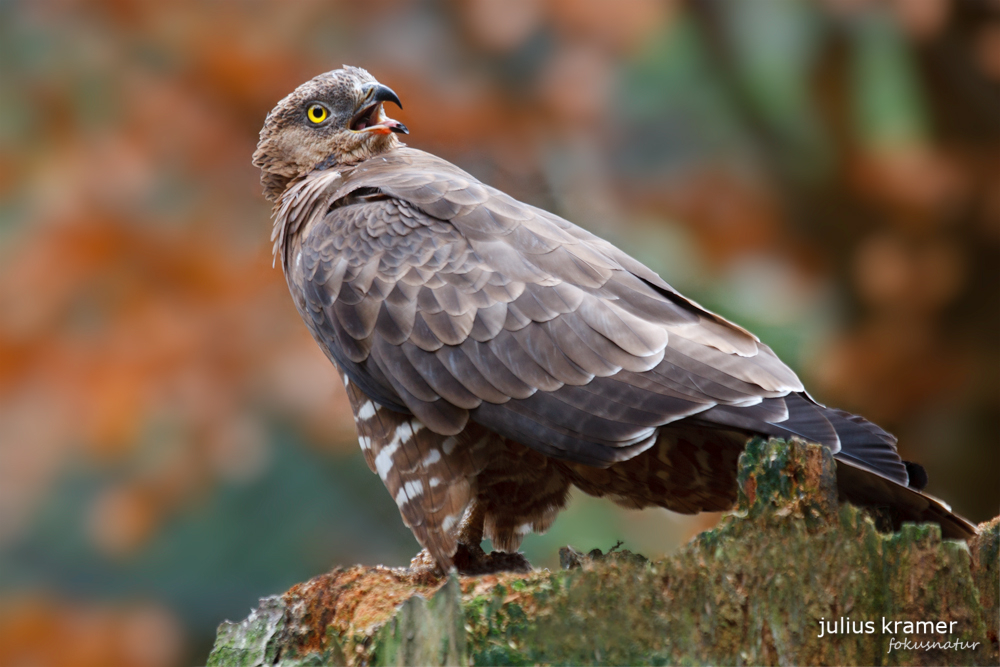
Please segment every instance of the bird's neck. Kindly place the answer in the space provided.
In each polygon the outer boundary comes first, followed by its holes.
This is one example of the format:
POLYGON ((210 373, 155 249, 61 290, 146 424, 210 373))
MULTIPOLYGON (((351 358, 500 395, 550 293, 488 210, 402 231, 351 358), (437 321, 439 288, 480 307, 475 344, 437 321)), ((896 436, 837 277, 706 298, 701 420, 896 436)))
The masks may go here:
POLYGON ((352 148, 340 147, 332 152, 325 158, 307 168, 288 164, 269 165, 263 172, 261 181, 264 187, 264 197, 274 203, 277 208, 284 193, 295 184, 312 174, 329 169, 341 169, 351 167, 365 161, 392 151, 404 145, 394 134, 373 135, 369 141, 365 141, 352 148))
POLYGON ((322 163, 323 167, 316 168, 327 168, 341 166, 345 167, 352 166, 391 151, 405 144, 399 141, 396 135, 391 133, 383 135, 376 135, 370 140, 362 143, 354 149, 332 155, 322 163))

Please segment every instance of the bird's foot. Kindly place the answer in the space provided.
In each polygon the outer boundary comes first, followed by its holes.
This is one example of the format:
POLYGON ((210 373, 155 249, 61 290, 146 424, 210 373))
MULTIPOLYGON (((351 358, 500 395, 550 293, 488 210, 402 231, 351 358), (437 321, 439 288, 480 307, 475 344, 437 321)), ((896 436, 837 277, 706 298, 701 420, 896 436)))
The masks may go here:
POLYGON ((429 571, 437 568, 437 564, 430 552, 425 547, 411 559, 409 568, 413 571, 429 571))
MULTIPOLYGON (((474 576, 504 572, 530 572, 532 568, 525 556, 521 552, 510 553, 495 551, 488 554, 478 545, 469 545, 459 542, 457 550, 453 557, 453 562, 460 575, 474 576)), ((425 548, 411 560, 410 569, 416 571, 439 570, 437 564, 429 552, 425 548)))
POLYGON ((488 554, 478 545, 467 545, 460 542, 453 558, 454 563, 459 573, 465 575, 481 575, 502 572, 530 572, 532 568, 525 556, 519 552, 510 553, 498 551, 493 551, 488 554))

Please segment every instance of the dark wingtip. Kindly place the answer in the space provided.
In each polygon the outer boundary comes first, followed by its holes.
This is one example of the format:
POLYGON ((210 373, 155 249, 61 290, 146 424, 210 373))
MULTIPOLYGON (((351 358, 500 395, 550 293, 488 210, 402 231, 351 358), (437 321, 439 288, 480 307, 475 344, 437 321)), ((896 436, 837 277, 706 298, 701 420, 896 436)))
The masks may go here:
POLYGON ((904 460, 903 463, 905 465, 908 476, 908 486, 917 490, 923 490, 926 486, 928 482, 928 476, 923 466, 916 463, 904 460))

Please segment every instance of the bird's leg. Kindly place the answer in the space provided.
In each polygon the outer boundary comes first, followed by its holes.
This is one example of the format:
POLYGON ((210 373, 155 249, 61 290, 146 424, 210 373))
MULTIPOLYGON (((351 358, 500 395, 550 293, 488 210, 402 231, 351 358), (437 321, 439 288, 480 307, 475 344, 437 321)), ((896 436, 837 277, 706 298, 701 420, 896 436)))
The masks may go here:
POLYGON ((494 551, 487 555, 481 546, 484 534, 484 524, 486 513, 485 505, 474 499, 471 506, 466 513, 461 526, 458 538, 458 547, 453 559, 459 573, 469 575, 479 575, 505 571, 530 572, 531 566, 522 553, 509 553, 494 551))
MULTIPOLYGON (((481 544, 484 537, 485 506, 474 499, 462 521, 457 538, 457 548, 452 562, 460 575, 481 575, 507 571, 518 572, 530 572, 532 567, 523 554, 494 551, 488 554, 482 549, 481 544)), ((424 549, 411 560, 410 569, 421 570, 428 568, 435 569, 436 565, 428 550, 424 549)))
MULTIPOLYGON (((480 545, 483 539, 483 529, 485 517, 485 509, 483 505, 473 500, 465 513, 459 528, 457 550, 453 557, 454 564, 459 573, 466 574, 478 574, 482 564, 487 557, 480 545)), ((436 568, 435 562, 428 549, 424 549, 411 560, 410 569, 436 568)))
POLYGON ((486 560, 487 556, 481 546, 484 534, 485 506, 474 498, 461 523, 457 540, 458 544, 456 552, 453 558, 455 566, 460 573, 471 574, 476 574, 486 560))
POLYGON ((484 525, 486 513, 484 504, 474 498, 466 512, 459 529, 458 542, 465 545, 474 545, 478 547, 482 542, 484 535, 484 525))

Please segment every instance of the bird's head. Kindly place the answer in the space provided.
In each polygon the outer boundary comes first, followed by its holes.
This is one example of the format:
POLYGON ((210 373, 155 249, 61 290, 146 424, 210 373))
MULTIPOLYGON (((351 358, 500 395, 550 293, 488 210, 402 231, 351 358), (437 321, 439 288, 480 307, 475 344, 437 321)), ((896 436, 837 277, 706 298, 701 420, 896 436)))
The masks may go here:
POLYGON ((391 149, 398 144, 395 133, 408 134, 407 128, 401 123, 387 117, 382 108, 383 102, 390 101, 401 107, 400 98, 389 88, 381 84, 364 69, 345 66, 341 69, 322 74, 301 85, 283 100, 267 115, 253 159, 253 164, 262 170, 261 180, 266 198, 275 202, 290 182, 314 169, 355 163, 391 149))

